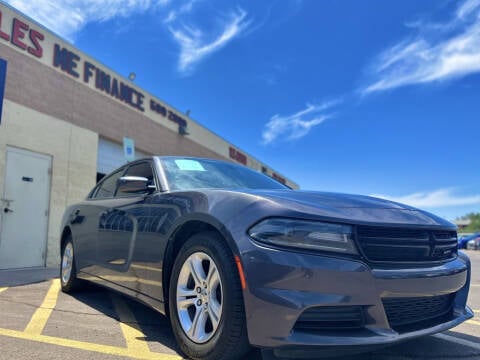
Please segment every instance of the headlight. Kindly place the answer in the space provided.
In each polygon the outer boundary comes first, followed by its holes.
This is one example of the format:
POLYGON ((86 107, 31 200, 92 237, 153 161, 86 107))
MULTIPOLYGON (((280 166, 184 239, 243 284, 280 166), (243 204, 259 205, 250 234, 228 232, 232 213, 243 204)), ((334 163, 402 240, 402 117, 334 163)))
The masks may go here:
POLYGON ((254 239, 260 242, 275 245, 292 247, 315 250, 329 251, 350 254, 358 254, 352 238, 352 227, 348 225, 326 223, 322 222, 277 218, 269 218, 253 226, 248 233, 254 239))

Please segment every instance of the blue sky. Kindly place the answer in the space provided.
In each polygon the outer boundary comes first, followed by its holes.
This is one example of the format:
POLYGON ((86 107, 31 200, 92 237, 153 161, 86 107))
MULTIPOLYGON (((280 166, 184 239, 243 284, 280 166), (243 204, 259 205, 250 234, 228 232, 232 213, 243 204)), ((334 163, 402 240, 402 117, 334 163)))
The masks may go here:
POLYGON ((182 111, 190 110, 192 118, 300 184, 301 188, 382 196, 423 208, 450 219, 480 209, 480 1, 412 0, 393 1, 375 0, 261 0, 157 0, 35 0, 10 0, 9 3, 70 41, 76 46, 125 76, 134 70, 137 84, 182 111))

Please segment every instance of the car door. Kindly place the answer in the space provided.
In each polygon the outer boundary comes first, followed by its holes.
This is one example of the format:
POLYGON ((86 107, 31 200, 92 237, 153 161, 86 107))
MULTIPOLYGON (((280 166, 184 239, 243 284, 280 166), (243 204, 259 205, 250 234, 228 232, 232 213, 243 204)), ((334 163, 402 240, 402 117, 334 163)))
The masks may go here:
POLYGON ((78 270, 94 275, 97 271, 97 242, 99 227, 99 218, 100 214, 104 209, 104 202, 112 199, 115 191, 116 182, 126 169, 124 167, 101 180, 90 193, 87 199, 83 202, 70 208, 69 221, 72 230, 76 256, 76 265, 78 270))
POLYGON ((80 270, 87 273, 96 275, 99 271, 98 266, 97 243, 100 227, 99 219, 108 205, 113 199, 116 189, 117 181, 127 169, 123 167, 102 179, 91 192, 87 200, 76 207, 72 208, 72 213, 70 214, 76 249, 76 253, 77 265, 80 270))
POLYGON ((141 161, 130 164, 122 176, 146 177, 154 188, 150 192, 137 194, 123 193, 117 188, 113 198, 104 202, 104 206, 99 219, 99 229, 97 243, 97 262, 99 267, 97 275, 107 280, 127 288, 140 292, 148 294, 154 290, 145 287, 161 288, 161 279, 149 281, 143 274, 150 267, 147 265, 154 256, 155 252, 154 246, 149 246, 145 240, 151 222, 150 209, 146 204, 150 195, 156 187, 156 178, 150 161, 141 161))

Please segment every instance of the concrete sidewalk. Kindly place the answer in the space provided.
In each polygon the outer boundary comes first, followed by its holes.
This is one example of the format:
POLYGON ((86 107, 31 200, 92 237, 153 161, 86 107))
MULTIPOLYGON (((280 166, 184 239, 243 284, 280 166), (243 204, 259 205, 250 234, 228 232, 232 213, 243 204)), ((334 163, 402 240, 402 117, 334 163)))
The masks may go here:
POLYGON ((59 276, 59 268, 50 268, 38 267, 36 268, 30 268, 7 270, 0 270, 0 287, 8 287, 17 286, 40 282, 49 280, 55 278, 59 276))

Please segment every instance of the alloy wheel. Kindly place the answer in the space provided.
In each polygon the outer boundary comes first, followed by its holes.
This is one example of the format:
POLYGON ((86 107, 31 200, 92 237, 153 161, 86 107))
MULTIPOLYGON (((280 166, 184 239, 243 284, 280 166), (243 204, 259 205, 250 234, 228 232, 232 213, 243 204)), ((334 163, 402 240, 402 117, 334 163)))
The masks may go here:
POLYGON ((69 281, 71 276, 73 265, 73 246, 71 242, 68 242, 64 249, 62 260, 62 270, 61 274, 62 282, 63 284, 67 284, 69 281))
POLYGON ((189 256, 182 265, 177 282, 176 295, 176 304, 177 312, 180 324, 184 332, 191 341, 201 344, 206 342, 212 338, 217 331, 222 316, 223 294, 222 282, 220 276, 217 266, 211 257, 203 252, 196 252, 189 256))

